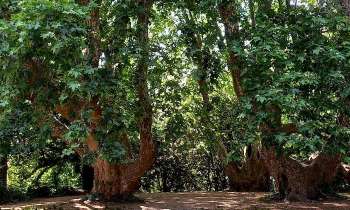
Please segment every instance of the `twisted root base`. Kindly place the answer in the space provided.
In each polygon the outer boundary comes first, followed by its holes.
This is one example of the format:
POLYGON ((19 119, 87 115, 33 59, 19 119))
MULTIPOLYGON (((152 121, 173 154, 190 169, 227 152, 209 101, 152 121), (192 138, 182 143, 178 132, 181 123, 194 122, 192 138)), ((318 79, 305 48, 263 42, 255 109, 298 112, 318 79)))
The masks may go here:
POLYGON ((98 159, 94 166, 94 186, 92 192, 93 194, 97 194, 102 200, 110 201, 108 200, 126 200, 130 198, 134 192, 138 191, 140 184, 140 179, 143 174, 143 170, 142 165, 138 162, 127 164, 111 164, 104 160, 98 159))
POLYGON ((336 155, 319 154, 316 158, 307 163, 302 163, 289 157, 281 156, 277 156, 275 151, 273 149, 264 151, 264 161, 275 181, 275 186, 282 199, 286 199, 292 201, 299 201, 316 200, 324 196, 323 187, 331 185, 335 178, 340 165, 340 157, 336 155))
POLYGON ((230 191, 243 192, 268 192, 270 187, 270 177, 266 167, 265 166, 262 161, 257 159, 253 159, 248 162, 241 168, 235 172, 231 173, 227 173, 225 174, 230 174, 229 179, 230 191))

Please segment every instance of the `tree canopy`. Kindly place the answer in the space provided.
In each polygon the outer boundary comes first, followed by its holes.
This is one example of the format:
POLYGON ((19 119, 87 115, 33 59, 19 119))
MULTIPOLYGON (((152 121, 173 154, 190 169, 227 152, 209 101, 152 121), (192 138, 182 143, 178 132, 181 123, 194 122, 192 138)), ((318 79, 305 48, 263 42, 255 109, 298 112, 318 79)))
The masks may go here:
MULTIPOLYGON (((342 166, 350 163, 350 45, 349 2, 301 0, 289 1, 257 0, 174 0, 1 0, 0 7, 0 163, 5 175, 0 177, 6 188, 7 164, 10 171, 9 179, 26 180, 25 191, 39 184, 45 174, 51 174, 56 187, 60 184, 55 177, 61 174, 70 174, 60 180, 76 179, 82 165, 93 167, 94 173, 92 191, 106 199, 125 198, 141 188, 146 191, 167 191, 222 190, 229 188, 236 191, 275 190, 284 198, 298 200, 319 198, 340 176, 349 181, 349 172, 342 166), (14 174, 10 169, 21 165, 25 166, 14 174)), ((75 181, 67 181, 67 185, 80 185, 75 181)))

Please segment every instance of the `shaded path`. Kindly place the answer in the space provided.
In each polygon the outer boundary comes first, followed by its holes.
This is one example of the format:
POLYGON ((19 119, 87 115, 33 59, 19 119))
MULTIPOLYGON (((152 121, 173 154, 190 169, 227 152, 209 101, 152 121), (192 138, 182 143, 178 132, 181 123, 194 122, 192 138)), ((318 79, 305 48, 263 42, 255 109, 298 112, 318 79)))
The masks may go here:
POLYGON ((265 193, 261 193, 221 192, 190 192, 188 193, 154 193, 144 194, 146 193, 137 194, 137 196, 144 199, 145 203, 127 203, 123 204, 90 202, 82 202, 79 196, 36 199, 30 202, 22 203, 11 205, 1 206, 1 209, 33 209, 33 207, 39 209, 113 209, 152 210, 162 210, 169 209, 173 210, 210 209, 251 209, 255 210, 260 209, 313 209, 350 209, 350 200, 325 201, 304 203, 290 203, 280 202, 268 203, 260 201, 260 198, 266 195, 265 193))

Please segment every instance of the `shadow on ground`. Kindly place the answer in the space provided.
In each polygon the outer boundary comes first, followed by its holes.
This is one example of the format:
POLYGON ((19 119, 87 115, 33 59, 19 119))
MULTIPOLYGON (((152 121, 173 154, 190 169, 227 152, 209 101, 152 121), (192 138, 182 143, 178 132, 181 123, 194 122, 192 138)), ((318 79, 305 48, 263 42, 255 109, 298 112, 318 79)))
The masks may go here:
POLYGON ((135 194, 140 198, 145 200, 141 203, 124 203, 120 204, 116 203, 105 203, 82 201, 80 196, 37 199, 30 202, 1 206, 1 209, 55 209, 59 210, 64 209, 87 209, 85 210, 94 209, 137 210, 164 210, 168 209, 175 210, 185 210, 198 209, 205 210, 234 209, 250 209, 254 210, 267 209, 303 209, 307 210, 330 209, 339 209, 350 210, 350 199, 344 200, 326 200, 315 202, 302 203, 302 202, 291 203, 281 202, 263 202, 261 198, 267 195, 266 193, 257 193, 227 192, 191 192, 187 193, 163 193, 135 194))

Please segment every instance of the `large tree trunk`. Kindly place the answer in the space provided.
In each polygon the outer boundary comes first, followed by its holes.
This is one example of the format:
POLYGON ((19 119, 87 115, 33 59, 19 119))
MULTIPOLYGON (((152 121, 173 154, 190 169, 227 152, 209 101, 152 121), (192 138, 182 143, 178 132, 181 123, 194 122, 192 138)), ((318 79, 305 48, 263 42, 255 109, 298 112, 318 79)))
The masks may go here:
MULTIPOLYGON (((140 186, 140 179, 143 175, 145 171, 149 170, 151 164, 140 163, 142 162, 138 161, 132 164, 111 164, 105 160, 97 159, 94 165, 94 183, 93 192, 98 194, 105 200, 122 200, 128 198, 132 194, 138 190, 140 186), (150 165, 150 166, 145 167, 145 165, 150 165)), ((152 163, 152 159, 147 162, 152 163)))
POLYGON ((7 157, 1 157, 0 155, 0 191, 6 191, 8 189, 7 182, 7 178, 8 164, 7 166, 8 162, 7 157))
POLYGON ((317 157, 306 163, 302 163, 292 158, 281 155, 277 156, 275 149, 272 148, 263 150, 263 157, 264 161, 275 181, 275 186, 282 198, 293 201, 303 201, 311 199, 317 199, 325 195, 322 191, 323 187, 330 185, 334 180, 337 174, 340 164, 341 159, 339 155, 333 155, 319 154, 317 157))
MULTIPOLYGON (((94 171, 94 180, 92 192, 99 195, 101 199, 108 200, 112 200, 125 199, 140 188, 140 180, 144 173, 152 167, 155 159, 155 150, 152 137, 152 127, 153 115, 151 102, 148 89, 147 80, 149 57, 149 38, 148 34, 149 18, 150 9, 152 5, 152 0, 138 0, 136 3, 138 8, 137 11, 137 43, 140 49, 138 62, 135 73, 135 88, 138 99, 138 104, 141 116, 139 118, 138 124, 140 136, 140 147, 138 157, 133 160, 130 151, 130 145, 127 133, 123 133, 120 137, 119 141, 124 146, 128 153, 126 163, 111 163, 98 157, 93 165, 94 171)), ((79 112, 82 107, 90 107, 93 111, 91 118, 90 132, 86 141, 86 147, 79 148, 77 152, 81 155, 87 152, 98 152, 99 145, 94 132, 99 125, 102 118, 102 110, 98 103, 97 95, 92 102, 82 102, 79 107, 67 104, 56 107, 55 111, 61 114, 67 120, 72 121, 77 120, 71 118, 69 113, 75 112, 79 112)), ((100 45, 98 7, 91 15, 90 23, 91 31, 89 47, 90 51, 88 56, 93 67, 98 68, 101 54, 100 45)), ((84 5, 89 4, 89 0, 81 0, 78 2, 84 5)))
MULTIPOLYGON (((276 148, 270 146, 269 148, 264 148, 262 153, 264 162, 275 181, 275 189, 280 193, 281 198, 293 201, 301 201, 318 199, 329 193, 322 190, 329 188, 339 175, 345 180, 349 181, 349 171, 347 167, 341 164, 341 154, 327 154, 321 153, 309 161, 305 162, 301 162, 294 159, 283 154, 277 154, 276 148)), ((292 133, 296 132, 296 125, 291 125, 283 126, 281 123, 281 113, 278 107, 271 106, 269 112, 274 113, 276 117, 273 121, 280 127, 276 130, 267 125, 263 132, 268 131, 268 132, 281 131, 288 133, 292 133)), ((350 15, 350 0, 341 0, 341 3, 347 15, 350 15)), ((341 115, 339 121, 339 125, 346 127, 348 128, 347 117, 341 115)))
MULTIPOLYGON (((261 158, 260 149, 254 145, 248 145, 248 151, 246 155, 245 160, 242 164, 242 167, 233 162, 227 164, 225 170, 229 178, 231 190, 240 191, 269 191, 269 180, 270 178, 269 173, 261 158)), ((226 37, 228 55, 227 62, 231 74, 234 90, 237 98, 239 99, 244 96, 244 90, 241 83, 240 61, 237 54, 230 45, 234 42, 240 40, 239 28, 238 23, 239 19, 239 15, 237 11, 236 4, 234 1, 225 1, 219 5, 219 12, 225 28, 225 39, 226 37)), ((219 153, 225 154, 223 146, 221 146, 221 152, 219 153)), ((252 21, 254 27, 255 22, 255 18, 253 16, 252 21)))
POLYGON ((262 161, 259 149, 256 148, 252 149, 249 145, 250 151, 246 155, 246 160, 242 164, 242 166, 238 166, 235 162, 229 162, 225 169, 229 179, 230 190, 235 191, 241 192, 245 191, 256 192, 264 192, 269 191, 270 187, 270 178, 269 173, 263 161, 262 161))
MULTIPOLYGON (((310 160, 302 162, 292 158, 283 153, 283 148, 280 147, 281 152, 277 153, 277 149, 276 146, 265 144, 265 145, 262 151, 263 160, 270 174, 275 179, 275 188, 282 199, 286 199, 292 201, 299 201, 314 200, 326 195, 328 192, 322 191, 331 185, 335 180, 341 165, 341 155, 337 154, 328 154, 320 152, 319 154, 314 154, 310 160)), ((281 119, 281 109, 276 105, 269 105, 266 110, 268 112, 273 116, 270 121, 260 126, 260 129, 265 136, 264 143, 269 142, 269 137, 279 132, 290 134, 298 132, 296 125, 292 124, 282 124, 281 119)))
MULTIPOLYGON (((139 120, 140 144, 139 157, 130 163, 124 164, 113 164, 101 159, 97 159, 94 165, 94 183, 93 192, 100 194, 105 200, 118 199, 123 199, 139 189, 140 183, 140 179, 144 174, 148 170, 151 168, 154 162, 154 145, 152 139, 152 107, 148 92, 147 77, 149 54, 149 39, 148 34, 149 18, 149 14, 152 3, 150 0, 137 0, 137 6, 143 9, 138 9, 137 18, 138 18, 137 29, 137 39, 140 49, 140 56, 135 74, 135 86, 138 98, 138 102, 141 112, 141 116, 139 120)), ((92 134, 88 141, 90 145, 89 147, 94 150, 96 149, 96 142, 92 134)), ((123 144, 126 144, 124 137, 123 144)))
MULTIPOLYGON (((322 194, 322 186, 329 184, 333 181, 340 165, 340 156, 336 155, 329 155, 321 154, 316 158, 306 165, 288 157, 282 156, 277 156, 274 148, 269 148, 261 151, 263 158, 263 163, 266 167, 269 174, 274 177, 277 190, 284 198, 291 200, 299 200, 314 199, 320 197, 322 194)), ((237 9, 235 7, 235 2, 224 1, 219 7, 220 15, 225 27, 225 34, 228 45, 234 41, 239 40, 239 33, 237 9)), ((231 73, 235 92, 238 98, 244 95, 244 91, 241 85, 240 71, 239 66, 239 59, 231 47, 228 46, 229 55, 228 60, 228 65, 231 73)), ((278 130, 289 133, 295 131, 295 126, 288 126, 281 126, 278 130)), ((349 0, 342 0, 342 4, 348 14, 349 14, 349 0)), ((271 4, 269 3, 261 9, 263 13, 270 8, 271 4)), ((235 167, 233 165, 230 170, 235 174, 240 174, 235 171, 235 167)), ((279 115, 277 124, 281 124, 279 115)))
MULTIPOLYGON (((270 177, 268 169, 263 161, 262 157, 260 154, 260 149, 250 144, 245 155, 245 160, 240 166, 235 162, 228 162, 224 167, 225 173, 229 180, 230 191, 236 191, 240 192, 244 191, 253 192, 264 192, 269 191, 270 187, 270 177)), ((226 162, 228 156, 227 151, 225 147, 220 140, 218 143, 218 151, 219 157, 222 162, 226 162)))
MULTIPOLYGON (((151 128, 152 124, 152 111, 148 109, 145 109, 145 113, 141 120, 139 127, 140 131, 140 141, 139 157, 135 160, 127 160, 131 163, 119 164, 113 164, 98 158, 94 164, 94 184, 92 192, 100 195, 101 198, 105 200, 125 199, 140 188, 140 180, 144 173, 152 167, 155 159, 155 150, 152 138, 151 128)), ((88 140, 88 145, 91 150, 95 151, 97 147, 96 141, 91 134, 88 140)), ((151 108, 150 104, 148 107, 151 108)))
MULTIPOLYGON (((152 113, 149 109, 146 115, 145 114, 140 124, 140 148, 139 155, 138 159, 134 160, 127 160, 132 163, 118 164, 113 164, 106 161, 98 158, 94 164, 94 186, 92 192, 100 195, 104 200, 125 199, 140 188, 140 180, 144 173, 151 168, 154 162, 155 158, 155 152, 154 145, 152 139, 151 127, 152 125, 152 113)), ((95 140, 90 138, 88 142, 93 145, 89 147, 94 150, 95 146, 95 140)))
MULTIPOLYGON (((209 138, 215 139, 217 147, 218 156, 224 165, 224 170, 225 174, 229 179, 230 190, 235 191, 269 191, 269 176, 266 168, 260 158, 259 152, 256 147, 249 145, 249 151, 241 167, 235 162, 230 162, 226 164, 228 156, 228 153, 226 147, 221 139, 217 138, 215 133, 209 130, 208 133, 209 138)), ((204 114, 202 116, 202 120, 207 128, 214 126, 210 115, 212 107, 210 100, 208 89, 209 86, 207 80, 208 71, 206 68, 204 54, 202 46, 202 40, 199 34, 192 33, 190 38, 196 48, 197 48, 198 52, 194 59, 196 62, 198 68, 199 78, 197 82, 198 84, 200 93, 202 98, 204 114)), ((243 91, 239 85, 234 85, 235 89, 237 92, 237 96, 243 96, 243 91)), ((231 71, 233 79, 237 75, 237 71, 231 71)), ((187 17, 187 21, 194 21, 191 15, 190 17, 187 17)), ((239 82, 239 79, 235 79, 233 83, 239 82)))

